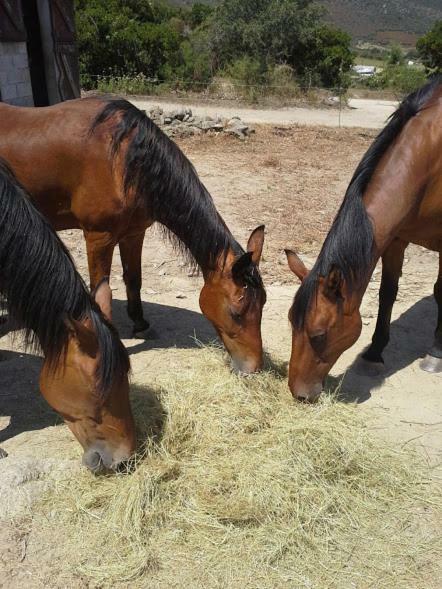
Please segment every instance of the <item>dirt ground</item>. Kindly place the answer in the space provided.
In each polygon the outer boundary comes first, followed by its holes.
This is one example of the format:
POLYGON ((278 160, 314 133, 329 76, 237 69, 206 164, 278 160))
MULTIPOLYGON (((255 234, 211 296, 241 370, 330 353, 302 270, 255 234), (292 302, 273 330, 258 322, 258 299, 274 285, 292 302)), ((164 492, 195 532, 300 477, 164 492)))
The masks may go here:
MULTIPOLYGON (((276 358, 288 360, 291 342, 287 313, 298 284, 287 268, 282 249, 287 246, 297 249, 309 264, 313 261, 342 198, 355 166, 374 137, 374 132, 361 129, 345 129, 259 126, 256 134, 246 143, 227 137, 200 137, 181 141, 180 145, 194 163, 229 227, 243 246, 251 229, 262 223, 266 223, 267 231, 262 271, 268 295, 263 321, 263 334, 266 350, 276 358)), ((436 307, 431 295, 437 271, 437 255, 414 246, 408 249, 398 300, 393 311, 392 338, 385 355, 386 372, 378 377, 366 377, 358 373, 357 356, 370 340, 375 325, 380 272, 376 270, 363 302, 363 333, 356 345, 342 356, 331 373, 336 382, 343 378, 342 389, 348 402, 356 402, 371 420, 372 433, 399 445, 412 444, 422 452, 422 459, 438 465, 442 456, 442 375, 431 375, 420 370, 419 361, 431 344, 436 315, 436 307)), ((87 587, 86 581, 71 578, 62 582, 51 568, 51 539, 39 537, 37 531, 26 527, 26 517, 33 498, 40 494, 53 469, 79 468, 80 447, 38 396, 38 373, 41 359, 24 352, 7 337, 0 340, 2 380, 0 386, 0 447, 9 454, 0 464, 0 587, 87 587)), ((153 384, 159 371, 180 369, 199 353, 195 338, 206 343, 214 339, 214 331, 199 312, 197 299, 203 278, 189 275, 186 267, 156 230, 147 233, 143 251, 144 281, 142 291, 146 316, 150 319, 152 326, 145 339, 132 339, 130 323, 125 313, 125 294, 120 261, 116 251, 111 284, 113 290, 115 320, 131 358, 134 382, 146 386, 153 384)), ((79 231, 65 231, 61 235, 69 247, 82 274, 87 276, 84 242, 79 231)))

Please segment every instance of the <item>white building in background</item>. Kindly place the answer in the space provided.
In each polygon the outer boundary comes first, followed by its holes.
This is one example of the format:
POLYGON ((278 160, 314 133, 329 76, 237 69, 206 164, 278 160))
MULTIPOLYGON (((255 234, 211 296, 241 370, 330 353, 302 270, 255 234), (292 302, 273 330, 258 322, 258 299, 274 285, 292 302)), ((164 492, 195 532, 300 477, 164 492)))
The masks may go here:
POLYGON ((351 69, 357 74, 361 76, 372 76, 375 74, 377 70, 375 66, 363 65, 356 65, 351 69))

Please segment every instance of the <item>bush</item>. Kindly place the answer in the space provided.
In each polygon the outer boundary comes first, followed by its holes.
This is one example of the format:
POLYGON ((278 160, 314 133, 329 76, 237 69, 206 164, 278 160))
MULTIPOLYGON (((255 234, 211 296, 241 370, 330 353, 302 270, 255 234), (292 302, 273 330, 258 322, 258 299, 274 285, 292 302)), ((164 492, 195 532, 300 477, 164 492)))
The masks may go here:
POLYGON ((428 73, 435 74, 442 73, 442 20, 438 20, 435 24, 433 28, 424 36, 417 41, 417 50, 428 73))
POLYGON ((233 80, 237 88, 237 92, 244 98, 255 103, 262 94, 263 86, 265 82, 264 68, 259 61, 248 56, 244 56, 230 64, 226 69, 226 75, 233 80))
POLYGON ((404 57, 401 46, 398 44, 392 44, 388 55, 387 63, 390 65, 402 65, 404 62, 404 57))
POLYGON ((143 74, 138 74, 134 76, 102 76, 98 77, 95 88, 100 92, 115 94, 140 95, 149 95, 153 94, 158 95, 170 88, 169 86, 163 83, 159 83, 152 79, 147 77, 143 74))
POLYGON ((405 95, 421 87, 425 83, 427 78, 423 69, 416 67, 404 65, 390 65, 383 70, 370 77, 358 80, 366 87, 377 90, 390 89, 405 95))
POLYGON ((275 66, 269 69, 266 76, 269 87, 269 91, 274 95, 284 99, 289 99, 298 97, 300 93, 300 88, 296 81, 293 68, 286 64, 275 66))
POLYGON ((414 91, 423 85, 424 85, 427 80, 427 76, 423 70, 416 67, 408 66, 400 66, 393 69, 391 76, 391 87, 398 92, 405 95, 414 91))
POLYGON ((212 71, 211 56, 207 30, 198 29, 187 38, 181 45, 182 64, 177 69, 177 74, 180 79, 185 81, 180 84, 186 89, 194 88, 198 90, 202 90, 208 86, 212 79, 213 75, 212 71))

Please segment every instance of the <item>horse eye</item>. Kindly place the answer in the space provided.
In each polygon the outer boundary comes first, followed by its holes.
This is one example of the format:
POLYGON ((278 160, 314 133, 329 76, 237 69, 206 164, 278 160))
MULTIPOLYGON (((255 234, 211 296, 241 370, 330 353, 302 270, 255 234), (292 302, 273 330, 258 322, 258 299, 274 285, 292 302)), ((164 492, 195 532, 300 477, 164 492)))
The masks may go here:
POLYGON ((325 332, 321 334, 320 334, 310 337, 310 341, 311 345, 316 352, 321 353, 324 349, 326 345, 327 339, 327 333, 325 332))
POLYGON ((241 323, 241 321, 242 317, 240 313, 233 311, 230 312, 230 313, 233 320, 237 323, 241 323))

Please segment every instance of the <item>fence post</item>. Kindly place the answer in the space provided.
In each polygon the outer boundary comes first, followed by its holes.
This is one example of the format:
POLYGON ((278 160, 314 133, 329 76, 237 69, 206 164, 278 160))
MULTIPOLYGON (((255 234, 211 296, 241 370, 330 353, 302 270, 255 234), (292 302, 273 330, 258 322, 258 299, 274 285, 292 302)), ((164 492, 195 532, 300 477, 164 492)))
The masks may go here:
POLYGON ((341 124, 342 108, 342 88, 340 85, 338 92, 339 90, 339 128, 341 128, 341 124))

